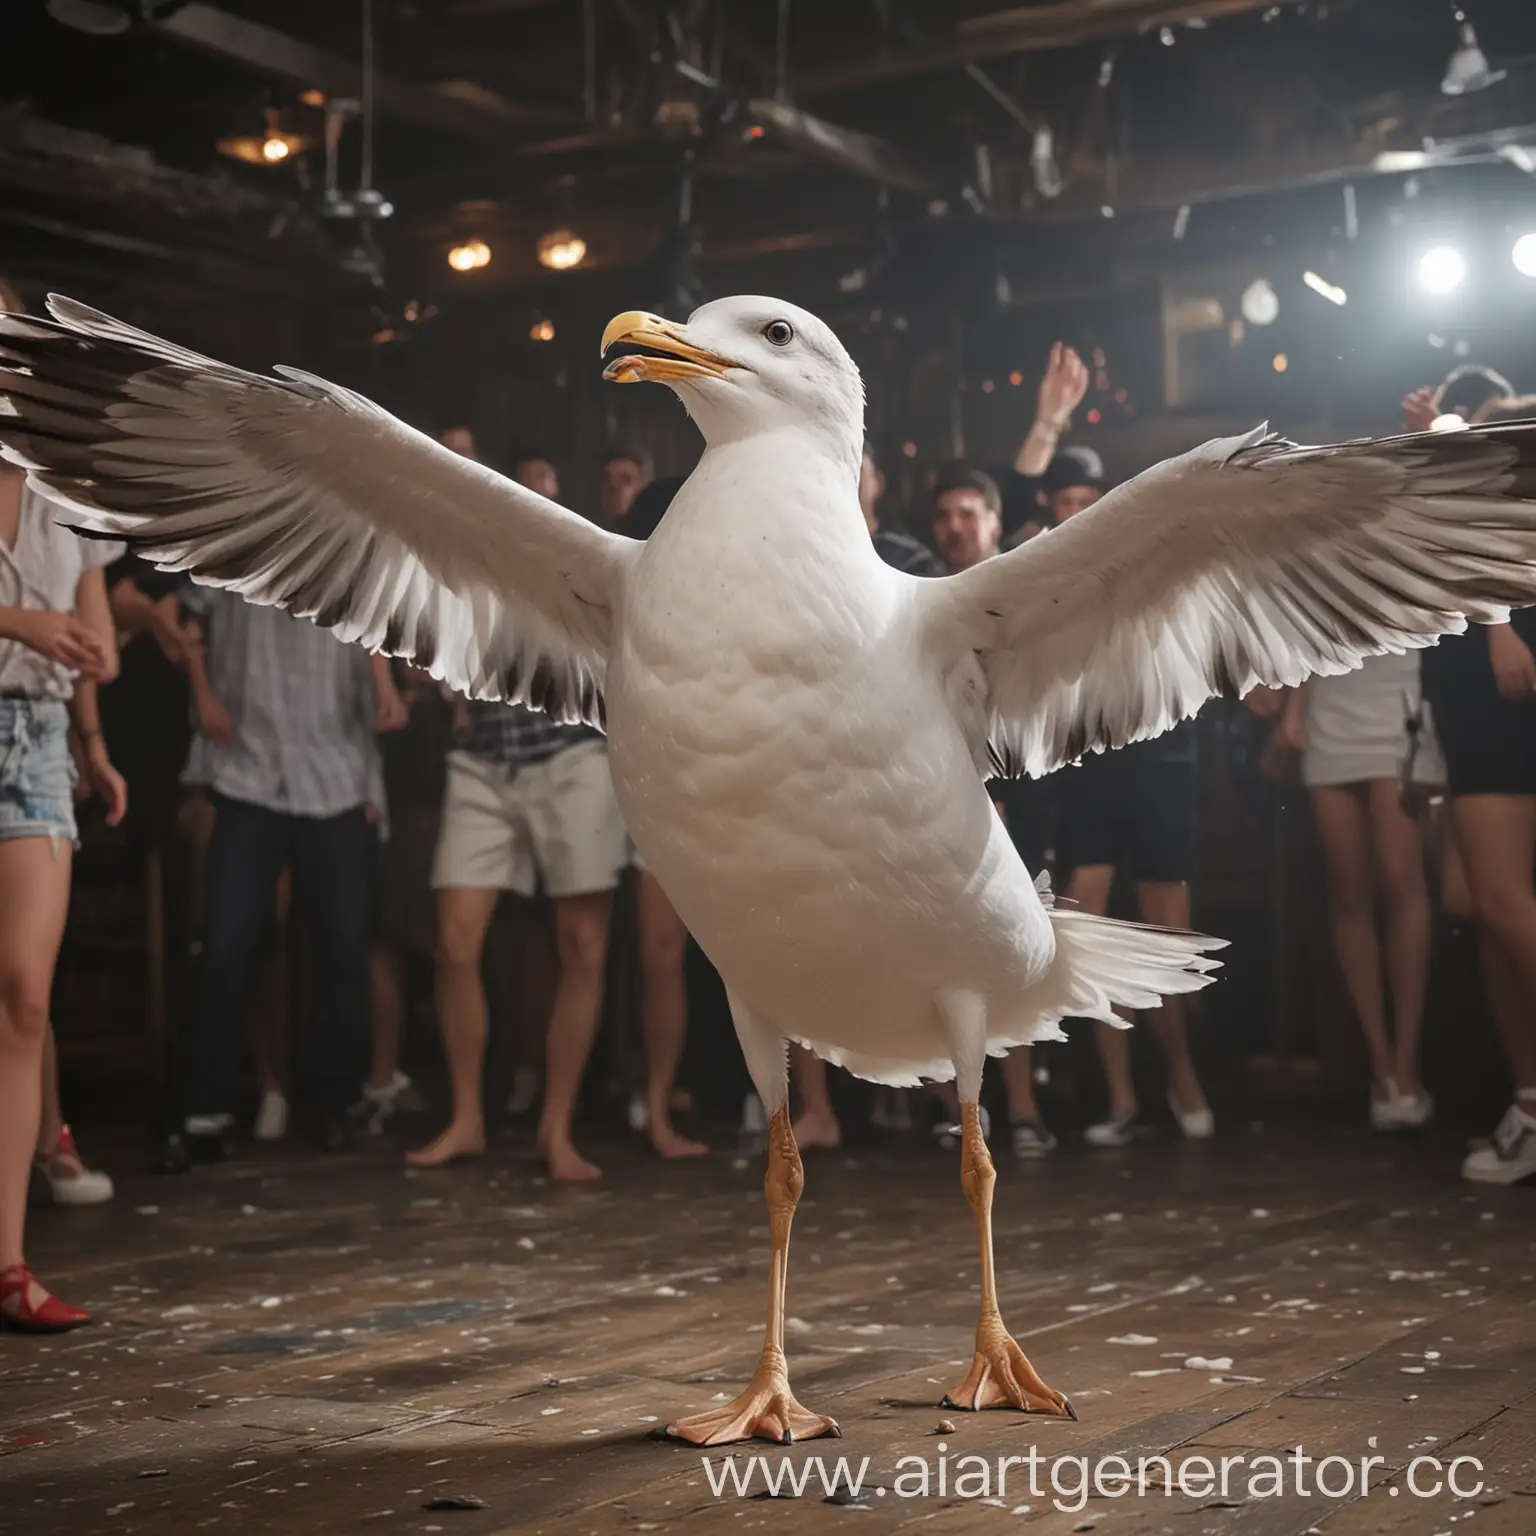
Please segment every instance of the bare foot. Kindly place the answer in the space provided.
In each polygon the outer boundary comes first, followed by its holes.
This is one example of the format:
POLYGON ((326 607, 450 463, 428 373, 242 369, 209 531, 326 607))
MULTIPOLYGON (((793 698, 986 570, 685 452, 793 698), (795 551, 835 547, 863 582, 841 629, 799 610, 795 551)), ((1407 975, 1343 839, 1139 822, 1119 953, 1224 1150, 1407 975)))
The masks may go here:
POLYGON ((668 1160, 694 1158, 705 1156, 709 1153, 708 1145, 682 1136, 668 1123, 658 1124, 654 1118, 650 1122, 650 1141, 655 1152, 661 1157, 668 1160))
POLYGON ((802 1151, 813 1149, 839 1149, 841 1144, 840 1125, 834 1114, 829 1111, 824 1113, 805 1113, 794 1123, 793 1132, 795 1142, 802 1151))
POLYGON ((576 1182, 594 1181, 601 1178, 601 1169, 581 1156, 568 1140, 551 1140, 539 1149, 551 1177, 557 1180, 576 1182))
POLYGON ((437 1168, 456 1160, 481 1157, 485 1151, 484 1125, 453 1122, 427 1146, 406 1153, 406 1160, 409 1165, 420 1168, 437 1168))

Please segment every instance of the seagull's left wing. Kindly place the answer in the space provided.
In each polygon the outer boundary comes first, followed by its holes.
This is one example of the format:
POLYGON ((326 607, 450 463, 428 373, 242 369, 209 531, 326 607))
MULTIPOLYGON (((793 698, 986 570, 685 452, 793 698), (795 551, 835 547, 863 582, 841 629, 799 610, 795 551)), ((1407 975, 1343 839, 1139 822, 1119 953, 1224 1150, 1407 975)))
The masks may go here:
POLYGON ((61 520, 82 531, 124 539, 154 563, 331 627, 341 638, 404 657, 473 696, 531 703, 559 720, 603 723, 602 690, 613 608, 638 547, 481 465, 460 457, 349 390, 286 368, 274 379, 222 365, 66 299, 54 298, 49 319, 0 314, 0 455, 25 468, 36 487, 61 505, 61 520))
POLYGON ((1139 475, 1057 529, 947 580, 923 583, 917 593, 929 648, 953 676, 971 675, 971 686, 950 690, 969 730, 986 734, 972 745, 1000 774, 1041 776, 1090 752, 1153 737, 1192 715, 1214 694, 1240 696, 1258 685, 1281 686, 1357 668, 1367 656, 1422 647, 1472 621, 1501 622, 1510 608, 1536 604, 1536 422, 1317 448, 1300 447, 1260 434, 1214 442, 1139 475))

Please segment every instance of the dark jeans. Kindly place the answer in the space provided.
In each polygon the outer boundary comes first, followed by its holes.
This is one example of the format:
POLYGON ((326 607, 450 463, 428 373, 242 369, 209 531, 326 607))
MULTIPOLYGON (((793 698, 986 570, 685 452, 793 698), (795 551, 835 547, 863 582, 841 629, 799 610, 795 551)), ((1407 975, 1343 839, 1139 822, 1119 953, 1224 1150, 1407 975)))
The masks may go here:
POLYGON ((182 1053, 181 1109, 184 1114, 232 1113, 236 1107, 255 962, 273 913, 279 872, 291 860, 294 873, 296 909, 307 920, 313 965, 310 986, 312 1009, 301 1092, 309 1107, 320 1112, 344 1112, 359 1099, 363 1077, 367 1036, 367 970, 371 920, 371 885, 378 838, 362 806, 326 819, 288 815, 215 795, 216 816, 207 855, 204 932, 197 1006, 182 1053))

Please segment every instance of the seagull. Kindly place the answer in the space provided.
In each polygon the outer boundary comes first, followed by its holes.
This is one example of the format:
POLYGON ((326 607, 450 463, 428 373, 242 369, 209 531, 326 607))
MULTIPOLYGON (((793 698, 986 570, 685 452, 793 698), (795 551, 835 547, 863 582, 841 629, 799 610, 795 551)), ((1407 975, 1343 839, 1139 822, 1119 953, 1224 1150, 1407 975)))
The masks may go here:
POLYGON ((786 1257, 804 1174, 788 1117, 787 1041, 880 1084, 956 1079, 963 1111, 962 1186, 979 1230, 980 1314, 971 1369, 944 1404, 1075 1416, 1068 1396, 1044 1383, 1003 1323, 991 1251, 994 1169, 977 1116, 984 1058, 1058 1034, 1064 1018, 1107 1019, 1212 981, 1218 940, 1105 919, 1056 905, 1020 862, 982 784, 989 773, 1040 775, 1168 729, 1211 698, 1345 671, 1536 601, 1536 425, 1310 448, 1256 433, 1209 443, 1132 479, 1057 530, 948 579, 911 578, 884 565, 870 543, 855 491, 864 430, 862 378, 831 329, 801 308, 766 297, 733 297, 702 306, 683 324, 635 311, 614 318, 600 340, 610 381, 657 381, 676 392, 704 437, 702 458, 645 544, 609 532, 416 432, 357 394, 289 367, 264 376, 219 364, 63 297, 49 300, 49 318, 0 317, 0 448, 81 532, 127 540, 154 564, 315 620, 348 641, 402 656, 472 696, 518 702, 607 730, 616 794, 638 849, 723 977, 744 1056, 771 1120, 765 1184, 773 1249, 764 1348, 747 1388, 731 1402, 667 1426, 697 1445, 840 1433, 792 1393, 784 1349, 786 1257))

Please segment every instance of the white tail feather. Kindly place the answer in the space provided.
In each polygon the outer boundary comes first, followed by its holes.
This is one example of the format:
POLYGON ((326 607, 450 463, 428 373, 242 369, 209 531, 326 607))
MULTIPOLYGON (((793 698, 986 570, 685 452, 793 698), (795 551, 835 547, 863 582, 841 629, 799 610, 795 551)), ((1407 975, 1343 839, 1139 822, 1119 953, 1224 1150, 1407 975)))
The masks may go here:
POLYGON ((1071 1017, 1096 1018, 1126 1028, 1127 1021, 1114 1012, 1114 1008, 1145 1009, 1158 1007, 1165 996, 1196 991, 1210 985, 1221 962, 1210 958, 1208 952, 1226 947, 1226 941, 1203 935, 1104 918, 1069 907, 1048 906, 1057 946, 1052 968, 1030 1001, 1039 1007, 1038 1019, 1044 1024, 1071 1017))

